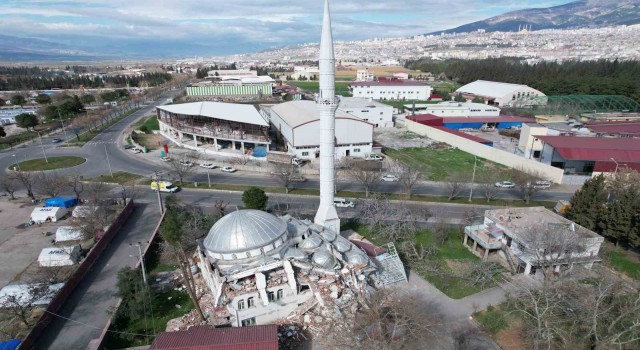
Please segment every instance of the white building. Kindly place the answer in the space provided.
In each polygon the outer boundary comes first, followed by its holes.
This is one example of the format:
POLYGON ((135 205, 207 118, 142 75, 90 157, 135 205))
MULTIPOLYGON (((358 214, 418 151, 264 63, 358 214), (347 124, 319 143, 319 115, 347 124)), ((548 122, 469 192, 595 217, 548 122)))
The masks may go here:
POLYGON ((484 104, 479 103, 463 102, 447 101, 435 104, 404 104, 405 111, 414 111, 421 114, 431 114, 440 117, 496 117, 500 116, 500 108, 484 104))
POLYGON ((295 66, 294 71, 291 75, 294 80, 297 80, 301 78, 305 78, 310 80, 316 78, 314 79, 319 79, 319 67, 299 66, 295 66))
POLYGON ((394 127, 393 118, 393 107, 370 99, 359 98, 355 97, 342 97, 339 102, 338 109, 355 116, 374 125, 376 128, 381 127, 394 127))
POLYGON ((0 108, 0 125, 16 124, 15 116, 22 114, 28 114, 37 115, 38 109, 40 108, 36 106, 32 107, 10 106, 5 106, 0 108))
POLYGON ((600 261, 598 254, 603 237, 543 207, 527 207, 525 208, 514 208, 487 210, 482 224, 465 227, 465 234, 464 243, 470 250, 486 259, 497 259, 517 273, 534 274, 538 273, 540 268, 553 269, 554 273, 569 269, 578 263, 590 269, 594 262, 600 261))
POLYGON ((541 157, 541 153, 544 147, 544 143, 537 136, 544 136, 548 135, 548 127, 537 123, 523 123, 520 134, 518 149, 522 153, 525 158, 538 159, 541 157))
POLYGON ((375 77, 373 73, 368 70, 368 68, 366 68, 361 70, 357 70, 356 75, 356 82, 367 82, 374 81, 375 77))
POLYGON ((349 83, 348 85, 353 97, 381 100, 428 100, 432 91, 432 87, 424 83, 412 80, 386 79, 381 79, 377 81, 367 82, 357 82, 349 83))
POLYGON ((257 77, 257 71, 253 70, 243 69, 239 69, 237 70, 212 70, 207 72, 207 74, 209 79, 218 79, 222 80, 229 79, 237 79, 257 77))
MULTIPOLYGON (((282 137, 287 147, 287 152, 300 158, 307 159, 314 159, 320 156, 320 113, 315 102, 300 100, 279 104, 264 109, 264 114, 268 116, 271 124, 282 137)), ((374 125, 339 109, 336 111, 335 132, 336 145, 334 154, 337 159, 347 156, 363 157, 372 152, 373 131, 374 125)))
POLYGON ((514 84, 489 81, 479 80, 463 86, 456 90, 456 93, 461 94, 469 101, 476 97, 480 97, 484 99, 487 104, 501 107, 506 106, 525 106, 531 103, 530 99, 534 97, 547 96, 543 93, 525 85, 514 84))

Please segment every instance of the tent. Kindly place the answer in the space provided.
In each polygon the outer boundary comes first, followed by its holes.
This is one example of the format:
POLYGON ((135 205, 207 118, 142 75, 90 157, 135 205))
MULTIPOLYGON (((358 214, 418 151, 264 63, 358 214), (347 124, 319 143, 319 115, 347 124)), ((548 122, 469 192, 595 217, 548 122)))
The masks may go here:
POLYGON ((55 222, 65 216, 68 212, 67 208, 57 207, 37 207, 32 211, 31 216, 31 220, 36 223, 40 223, 48 221, 55 222))
POLYGON ((56 243, 68 241, 75 241, 84 239, 84 233, 79 229, 69 226, 60 226, 56 231, 55 241, 56 243))
POLYGON ((12 339, 2 342, 0 342, 0 350, 14 350, 18 349, 18 348, 21 343, 21 341, 16 339, 12 339))
MULTIPOLYGON (((72 217, 77 218, 84 218, 90 216, 91 212, 91 207, 87 206, 77 206, 73 209, 72 213, 72 217)), ((93 210, 94 212, 98 210, 100 208, 98 207, 94 207, 93 210)))
POLYGON ((48 247, 43 249, 40 254, 38 258, 39 265, 42 267, 65 266, 69 266, 74 264, 79 261, 81 252, 79 244, 74 246, 56 247, 48 247))
POLYGON ((69 208, 77 205, 77 201, 75 198, 63 197, 51 197, 53 198, 46 199, 45 202, 45 207, 58 207, 69 208))
POLYGON ((49 304, 59 289, 60 290, 64 285, 64 283, 59 283, 46 286, 36 284, 32 285, 8 285, 0 289, 0 308, 13 306, 9 297, 13 296, 19 304, 45 305, 49 304), (33 295, 37 292, 38 295, 33 295))

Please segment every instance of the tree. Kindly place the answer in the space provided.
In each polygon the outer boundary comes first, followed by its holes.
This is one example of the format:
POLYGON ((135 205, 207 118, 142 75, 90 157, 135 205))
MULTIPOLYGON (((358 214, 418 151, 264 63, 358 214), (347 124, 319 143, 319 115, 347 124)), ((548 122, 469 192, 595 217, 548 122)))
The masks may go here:
POLYGON ((84 191, 83 175, 77 172, 74 172, 68 179, 67 184, 71 189, 74 193, 77 201, 80 202, 80 197, 81 195, 84 191))
POLYGON ((11 104, 15 106, 19 105, 22 106, 26 103, 26 98, 23 96, 19 94, 15 94, 17 95, 13 95, 10 99, 11 104))
POLYGON ((290 189, 293 182, 292 179, 299 175, 296 174, 297 169, 294 165, 290 164, 272 163, 271 166, 272 170, 271 173, 274 178, 285 188, 285 193, 288 194, 290 189))
POLYGON ((480 170, 476 178, 479 188, 483 195, 486 199, 488 203, 494 199, 499 190, 499 188, 495 186, 496 179, 500 178, 500 173, 497 169, 493 168, 488 168, 486 167, 480 170))
POLYGON ((55 197, 62 192, 64 188, 68 186, 68 179, 63 175, 57 172, 53 171, 46 172, 40 172, 36 177, 35 181, 36 189, 39 194, 44 195, 50 197, 55 197))
POLYGON ((0 98, 0 106, 4 106, 6 105, 6 101, 5 100, 0 98))
POLYGON ((588 229, 596 231, 606 205, 607 195, 605 188, 605 179, 603 175, 599 175, 586 181, 580 189, 578 189, 570 201, 571 206, 567 209, 566 214, 567 218, 588 229))
POLYGON ((81 102, 85 105, 90 105, 96 101, 94 96, 90 94, 83 94, 80 98, 81 102))
POLYGON ((145 284, 140 270, 127 266, 126 266, 118 271, 116 287, 117 291, 116 294, 122 301, 117 311, 119 315, 126 315, 130 320, 134 321, 142 319, 147 316, 147 305, 152 299, 147 297, 147 292, 151 292, 150 288, 145 284))
POLYGON ((24 290, 15 294, 11 294, 5 295, 4 300, 3 309, 16 318, 26 326, 29 327, 33 326, 32 319, 32 311, 43 298, 52 297, 55 293, 50 290, 48 285, 44 284, 31 284, 24 290))
POLYGON ((264 210, 266 207, 268 201, 268 197, 265 192, 261 189, 257 187, 251 187, 243 192, 242 197, 243 204, 246 209, 251 209, 264 210))
POLYGON ((455 96, 454 101, 459 102, 467 102, 466 98, 460 93, 455 96))
POLYGON ((526 203, 530 203, 536 193, 543 190, 543 187, 537 185, 536 182, 540 181, 541 177, 535 173, 525 171, 521 169, 511 169, 511 178, 516 187, 520 190, 523 199, 526 203))
POLYGON ((480 103, 484 104, 485 102, 484 98, 480 97, 474 97, 472 100, 473 103, 480 103))
POLYGON ((9 194, 11 200, 15 200, 15 198, 14 194, 17 190, 18 186, 18 182, 14 177, 8 176, 3 176, 1 177, 0 178, 0 188, 9 194))
POLYGON ((0 126, 0 137, 6 137, 7 134, 6 133, 3 126, 0 126))
POLYGON ((33 200, 36 200, 32 189, 34 181, 34 175, 30 172, 18 170, 13 170, 9 172, 9 177, 13 178, 24 186, 28 196, 33 200))
POLYGON ((182 186, 184 178, 192 173, 195 169, 193 163, 198 160, 198 155, 195 153, 186 153, 176 157, 165 163, 166 168, 177 176, 182 186))
POLYGON ((445 185, 447 189, 448 193, 448 201, 452 200, 458 197, 463 190, 465 189, 466 185, 466 180, 463 174, 459 173, 453 173, 448 176, 445 180, 445 185))
POLYGON ((414 188, 417 183, 423 176, 423 172, 414 166, 401 163, 396 163, 393 168, 392 173, 398 177, 398 181, 401 186, 404 193, 407 199, 411 198, 413 188, 414 188))
POLYGON ((50 104, 52 101, 51 97, 49 95, 45 94, 38 94, 36 98, 35 97, 35 102, 36 102, 41 105, 46 104, 50 104))
POLYGON ((599 226, 602 230, 602 234, 606 237, 613 240, 617 246, 621 242, 629 244, 632 239, 632 235, 637 228, 638 222, 637 218, 640 211, 640 199, 639 195, 636 191, 628 190, 623 193, 615 200, 607 205, 606 209, 602 214, 599 226))
POLYGON ((34 127, 39 124, 37 116, 33 114, 27 113, 23 113, 21 114, 20 114, 15 117, 17 126, 22 127, 20 128, 25 128, 28 130, 34 127))
POLYGON ((346 167, 340 171, 350 179, 359 182, 364 188, 366 197, 368 197, 375 184, 380 181, 380 166, 379 162, 352 159, 345 162, 346 167))

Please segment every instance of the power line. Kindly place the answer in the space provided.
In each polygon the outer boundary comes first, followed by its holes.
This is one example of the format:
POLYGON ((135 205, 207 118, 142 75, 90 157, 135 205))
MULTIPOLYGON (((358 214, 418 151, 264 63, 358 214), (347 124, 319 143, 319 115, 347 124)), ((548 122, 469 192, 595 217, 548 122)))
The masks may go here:
MULTIPOLYGON (((50 314, 75 323, 91 328, 98 330, 104 330, 104 328, 97 327, 80 321, 74 320, 58 314, 46 310, 44 311, 50 314)), ((147 334, 141 334, 125 332, 109 330, 106 332, 121 334, 139 336, 148 337, 151 335, 147 334)), ((154 337, 158 334, 153 334, 154 337)))

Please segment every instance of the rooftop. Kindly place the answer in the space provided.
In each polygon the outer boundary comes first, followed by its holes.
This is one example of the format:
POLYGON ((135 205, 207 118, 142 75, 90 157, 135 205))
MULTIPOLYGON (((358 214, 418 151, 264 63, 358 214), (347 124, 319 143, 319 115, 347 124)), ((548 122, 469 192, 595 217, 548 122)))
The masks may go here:
POLYGON ((517 90, 528 86, 524 85, 490 81, 478 80, 477 81, 467 84, 457 89, 456 91, 459 92, 490 97, 496 97, 494 98, 502 97, 513 92, 517 90))
POLYGON ((351 82, 347 84, 350 86, 429 86, 428 84, 421 82, 413 80, 388 79, 387 79, 381 79, 377 81, 367 82, 351 82))
POLYGON ((584 126, 596 133, 609 134, 640 134, 640 121, 635 121, 633 122, 600 122, 590 123, 584 126))
POLYGON ((489 116, 472 116, 468 117, 443 117, 443 123, 474 123, 481 122, 488 123, 511 122, 519 122, 526 123, 534 121, 535 119, 512 116, 501 116, 497 117, 489 116))
MULTIPOLYGON (((496 111, 500 111, 499 107, 492 106, 482 103, 465 102, 445 101, 447 102, 442 102, 435 104, 415 104, 415 108, 419 108, 436 109, 434 108, 443 109, 456 109, 465 108, 469 109, 474 108, 479 108, 490 109, 496 111)), ((410 104, 404 104, 404 108, 413 108, 414 104, 408 103, 410 104)))
POLYGON ((386 108, 391 109, 394 107, 387 105, 383 104, 379 102, 370 100, 366 98, 348 97, 341 97, 338 109, 339 108, 386 108))
POLYGON ((450 133, 451 134, 459 136, 470 140, 473 141, 484 144, 489 143, 493 144, 493 141, 485 139, 472 135, 459 131, 447 128, 448 127, 438 126, 432 126, 433 128, 450 133))
POLYGON ((551 146, 565 159, 578 160, 605 161, 610 161, 612 157, 619 162, 625 162, 640 163, 640 139, 628 138, 585 137, 561 136, 537 136, 538 139, 551 146))
MULTIPOLYGON (((319 120, 320 116, 320 113, 314 101, 300 100, 278 104, 271 107, 271 111, 275 112, 282 119, 292 128, 314 121, 319 120)), ((361 119, 339 109, 336 109, 336 119, 342 118, 353 119, 366 123, 361 119)))
POLYGON ((225 350, 229 349, 238 350, 278 350, 278 338, 277 325, 270 325, 239 327, 215 328, 209 326, 193 326, 186 331, 166 332, 158 334, 153 343, 149 349, 161 350, 225 350))
POLYGON ((270 126, 267 122, 252 105, 244 104, 239 104, 216 102, 194 102, 190 103, 178 104, 172 105, 158 106, 157 109, 176 114, 192 116, 200 116, 243 123, 265 126, 270 126))

